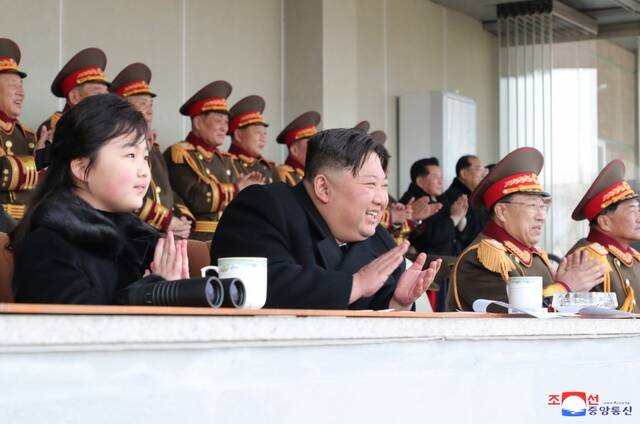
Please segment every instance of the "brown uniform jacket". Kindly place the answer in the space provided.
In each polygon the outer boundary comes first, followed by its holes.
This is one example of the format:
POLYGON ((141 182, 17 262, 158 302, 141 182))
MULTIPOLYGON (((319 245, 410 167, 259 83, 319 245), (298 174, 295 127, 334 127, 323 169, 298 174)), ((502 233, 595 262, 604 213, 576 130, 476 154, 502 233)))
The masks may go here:
POLYGON ((281 182, 285 183, 291 186, 294 186, 301 182, 304 177, 304 166, 294 159, 289 155, 286 160, 284 164, 278 166, 277 171, 281 182))
POLYGON ((191 237, 200 240, 211 240, 223 211, 237 193, 237 184, 239 173, 236 164, 237 160, 234 155, 211 148, 191 132, 185 141, 173 145, 165 151, 164 156, 168 169, 170 182, 174 191, 184 202, 196 220, 191 237))
POLYGON ((146 194, 142 208, 138 212, 140 218, 155 228, 161 231, 166 232, 173 216, 184 216, 194 221, 195 219, 187 207, 175 198, 170 182, 168 167, 157 143, 154 143, 149 152, 149 159, 152 179, 148 190, 146 194))
POLYGON ((579 250, 584 250, 592 256, 605 264, 605 272, 604 281, 591 291, 615 292, 617 297, 618 309, 628 312, 640 313, 640 310, 636 303, 636 297, 640 291, 640 253, 631 247, 626 248, 607 236, 592 228, 587 238, 581 239, 570 249, 569 253, 579 250))
MULTIPOLYGON (((37 131, 37 136, 39 137, 43 129, 51 130, 52 129, 56 130, 55 129, 57 123, 62 116, 63 112, 59 111, 57 111, 53 114, 38 126, 37 131)), ((64 111, 68 110, 67 106, 64 111)))
POLYGON ((562 292, 566 290, 559 284, 554 283, 552 270, 546 253, 541 249, 536 247, 528 249, 490 220, 485 229, 458 258, 451 273, 451 282, 447 302, 448 311, 462 310, 471 312, 473 303, 476 299, 487 299, 508 302, 506 287, 507 280, 511 276, 542 276, 545 296, 551 295, 555 292, 562 292))
POLYGON ((250 157, 244 150, 232 142, 229 152, 237 157, 238 171, 243 175, 245 175, 255 171, 261 174, 265 180, 265 184, 269 184, 274 182, 281 181, 276 163, 261 157, 259 158, 250 157))
POLYGON ((11 122, 0 118, 0 203, 7 213, 14 219, 19 220, 23 217, 26 205, 30 199, 31 191, 36 185, 38 177, 33 156, 33 151, 36 142, 35 133, 30 129, 24 126, 18 121, 11 122))

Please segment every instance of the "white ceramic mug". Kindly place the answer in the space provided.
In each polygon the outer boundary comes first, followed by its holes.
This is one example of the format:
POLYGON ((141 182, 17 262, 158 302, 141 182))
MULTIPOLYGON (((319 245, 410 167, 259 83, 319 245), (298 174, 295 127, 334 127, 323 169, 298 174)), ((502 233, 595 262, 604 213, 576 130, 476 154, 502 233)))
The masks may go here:
POLYGON ((216 272, 219 278, 238 278, 243 282, 246 292, 246 300, 243 309, 258 309, 263 307, 266 301, 267 287, 267 258, 263 257, 228 257, 228 258, 218 258, 218 266, 208 266, 201 268, 201 275, 206 278, 208 271, 212 270, 216 272))
POLYGON ((507 291, 509 304, 515 307, 525 310, 537 310, 542 307, 543 286, 542 277, 540 276, 516 276, 512 277, 509 277, 507 284, 507 291))

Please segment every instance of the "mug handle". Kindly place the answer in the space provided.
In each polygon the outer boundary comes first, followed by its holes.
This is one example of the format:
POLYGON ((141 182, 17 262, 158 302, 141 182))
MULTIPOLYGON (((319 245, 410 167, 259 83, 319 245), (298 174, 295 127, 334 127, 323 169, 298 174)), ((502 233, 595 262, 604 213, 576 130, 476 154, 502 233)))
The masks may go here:
POLYGON ((206 266, 201 268, 201 276, 204 278, 208 276, 209 276, 209 271, 215 271, 217 277, 219 274, 219 267, 217 266, 209 265, 211 266, 206 266))

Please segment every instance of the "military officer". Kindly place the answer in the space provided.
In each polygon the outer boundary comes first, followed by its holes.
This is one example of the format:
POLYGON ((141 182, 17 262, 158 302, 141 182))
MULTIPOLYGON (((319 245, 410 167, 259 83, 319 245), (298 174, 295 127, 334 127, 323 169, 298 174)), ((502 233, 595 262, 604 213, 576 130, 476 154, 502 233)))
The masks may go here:
POLYGON ((52 93, 57 97, 67 99, 63 110, 55 112, 40 125, 37 130, 39 143, 36 147, 36 161, 39 169, 45 168, 48 160, 46 150, 41 150, 45 147, 45 142, 50 143, 53 139, 53 132, 58 121, 64 112, 68 110, 86 97, 97 94, 103 94, 108 92, 109 83, 104 74, 107 61, 105 53, 100 48, 85 48, 72 57, 57 74, 51 86, 52 93))
POLYGON ((228 110, 227 99, 233 87, 227 82, 220 80, 208 84, 192 96, 180 109, 181 114, 191 118, 191 130, 184 141, 174 144, 163 153, 168 167, 170 182, 175 192, 185 203, 196 219, 192 232, 190 237, 201 240, 211 240, 223 211, 239 191, 252 184, 263 183, 265 179, 256 173, 240 174, 237 164, 237 159, 233 154, 221 151, 219 147, 224 143, 228 130, 228 110))
POLYGON ((628 312, 640 313, 636 300, 636 293, 640 293, 640 253, 631 247, 631 243, 640 240, 640 207, 638 195, 624 179, 625 167, 622 161, 614 160, 603 169, 574 210, 572 218, 577 221, 587 219, 590 225, 590 231, 586 238, 581 239, 571 248, 570 252, 579 251, 587 252, 590 256, 602 262, 605 267, 604 277, 593 290, 616 293, 619 309, 628 312))
POLYGON ((267 134, 266 129, 268 125, 263 116, 265 101, 261 96, 251 95, 239 100, 229 111, 229 134, 232 140, 229 152, 238 157, 239 171, 245 174, 252 172, 259 172, 264 178, 266 183, 271 183, 279 180, 277 169, 275 162, 265 159, 262 154, 267 141, 267 134))
POLYGON ((276 138, 277 143, 286 145, 289 153, 287 158, 284 164, 278 166, 277 170, 281 181, 290 185, 295 185, 302 181, 304 174, 307 146, 309 139, 318 132, 318 125, 321 119, 320 113, 313 111, 309 111, 302 114, 296 118, 283 129, 276 138))
POLYGON ((33 151, 36 143, 35 132, 21 124, 18 119, 23 110, 24 92, 22 79, 28 76, 19 69, 21 55, 18 45, 12 40, 5 38, 0 38, 0 203, 7 214, 16 220, 22 219, 30 194, 30 190, 35 187, 38 177, 33 156, 33 151))
POLYGON ((140 218, 157 229, 164 232, 170 230, 179 237, 188 238, 192 223, 195 219, 187 207, 180 202, 175 201, 173 191, 170 184, 167 165, 156 141, 157 134, 153 127, 153 104, 156 94, 151 91, 150 84, 152 74, 150 69, 144 63, 133 63, 122 70, 113 80, 111 86, 111 91, 124 97, 128 102, 145 116, 149 130, 148 134, 149 156, 152 178, 142 207, 138 212, 140 218))
POLYGON ((497 164, 472 192, 470 202, 475 207, 486 207, 490 212, 490 218, 483 231, 458 258, 451 273, 451 285, 448 296, 448 310, 471 310, 473 302, 480 298, 507 302, 506 284, 510 276, 543 276, 544 297, 569 291, 588 291, 602 280, 604 269, 601 263, 587 255, 577 252, 564 259, 554 274, 546 252, 536 245, 542 235, 543 227, 551 198, 542 188, 537 178, 543 166, 543 155, 534 148, 524 147, 511 152, 497 164))

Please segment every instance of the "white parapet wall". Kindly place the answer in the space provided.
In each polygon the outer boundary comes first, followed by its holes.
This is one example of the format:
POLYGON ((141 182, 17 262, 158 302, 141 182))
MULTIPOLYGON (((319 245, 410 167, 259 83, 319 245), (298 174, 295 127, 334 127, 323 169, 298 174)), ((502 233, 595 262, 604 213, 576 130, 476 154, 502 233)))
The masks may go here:
POLYGON ((414 423, 500 423, 611 422, 640 422, 640 321, 632 320, 469 318, 390 318, 265 316, 230 317, 220 316, 24 315, 1 314, 0 319, 0 423, 212 423, 322 423, 337 422, 414 423), (619 405, 621 413, 580 417, 562 417, 562 405, 548 405, 567 392, 584 392, 586 397, 597 395, 598 407, 619 405), (630 405, 631 416, 621 412, 630 405))

